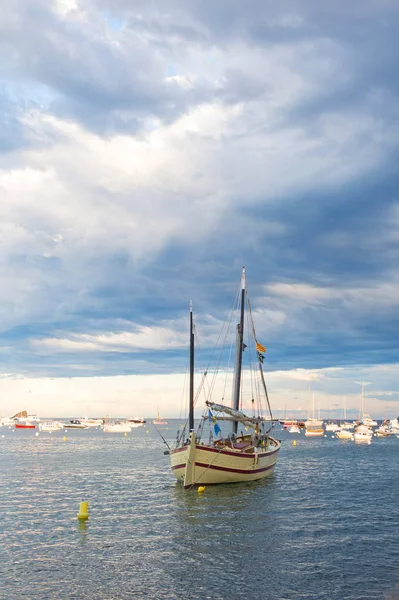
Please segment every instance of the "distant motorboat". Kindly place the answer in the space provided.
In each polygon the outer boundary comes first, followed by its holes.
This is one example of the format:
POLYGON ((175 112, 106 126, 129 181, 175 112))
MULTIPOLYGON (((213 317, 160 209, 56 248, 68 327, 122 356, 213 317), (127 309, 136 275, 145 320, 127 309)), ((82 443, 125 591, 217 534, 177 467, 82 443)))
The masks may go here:
POLYGON ((283 427, 283 429, 288 429, 293 426, 296 425, 297 425, 297 420, 292 418, 292 419, 287 418, 279 421, 280 423, 283 427))
POLYGON ((361 423, 367 427, 375 427, 378 425, 377 421, 373 420, 368 414, 363 414, 363 417, 361 423))
POLYGON ((103 426, 104 421, 103 419, 95 418, 89 418, 86 416, 82 419, 80 419, 81 423, 85 424, 89 428, 99 428, 103 426))
POLYGON ((36 428, 36 424, 27 422, 28 421, 20 422, 16 421, 14 426, 15 426, 16 429, 34 429, 36 428))
POLYGON ((15 419, 12 417, 5 417, 0 419, 0 427, 7 427, 14 426, 15 422, 15 419))
POLYGON ((340 424, 341 431, 342 430, 350 430, 354 429, 354 424, 355 423, 346 421, 340 424))
POLYGON ((370 444, 372 440, 372 436, 373 434, 372 430, 363 424, 360 424, 356 429, 353 435, 354 439, 355 442, 360 443, 366 443, 370 444))
POLYGON ((390 430, 389 426, 385 424, 386 425, 382 424, 381 426, 374 431, 375 436, 380 437, 388 437, 394 434, 394 432, 390 430))
POLYGON ((17 422, 21 424, 26 423, 32 424, 36 424, 40 422, 40 418, 36 415, 32 414, 28 414, 27 411, 20 411, 22 412, 16 414, 13 418, 15 422, 17 422))
POLYGON ((340 426, 335 422, 330 422, 325 425, 325 431, 335 432, 339 430, 340 430, 340 426))
POLYGON ((132 428, 136 428, 144 425, 146 422, 143 417, 139 416, 133 416, 135 417, 130 417, 126 419, 126 421, 130 426, 132 428))
POLYGON ((131 427, 128 423, 114 422, 110 422, 105 424, 104 423, 103 431, 106 433, 126 433, 131 431, 131 427))
POLYGON ((89 428, 87 424, 86 424, 80 420, 76 419, 72 419, 74 420, 70 420, 68 423, 64 423, 64 428, 71 429, 87 429, 89 428))
POLYGON ((395 434, 399 434, 399 416, 398 418, 390 420, 389 427, 390 431, 395 434))
POLYGON ((63 430, 64 426, 64 424, 60 422, 56 421, 44 421, 38 424, 39 431, 46 432, 55 432, 63 430))
POLYGON ((338 439, 347 440, 353 440, 353 435, 349 430, 345 429, 340 429, 342 430, 336 431, 335 435, 338 439))
POLYGON ((296 433, 294 434, 300 433, 300 429, 298 425, 294 424, 288 430, 289 433, 296 433))

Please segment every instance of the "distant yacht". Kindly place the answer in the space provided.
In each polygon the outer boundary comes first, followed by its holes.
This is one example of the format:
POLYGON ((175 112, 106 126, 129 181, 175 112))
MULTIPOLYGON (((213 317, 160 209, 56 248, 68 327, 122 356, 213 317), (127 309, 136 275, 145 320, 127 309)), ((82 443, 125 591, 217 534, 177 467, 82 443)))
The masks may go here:
POLYGON ((126 433, 131 431, 131 427, 128 423, 116 422, 110 422, 104 424, 103 431, 106 433, 126 433))
POLYGON ((339 430, 340 430, 340 426, 335 422, 328 422, 325 426, 325 431, 335 432, 339 430))
POLYGON ((300 429, 298 425, 297 424, 293 424, 288 430, 289 433, 296 433, 294 434, 300 433, 300 429))
POLYGON ((350 431, 343 429, 340 430, 335 433, 337 434, 335 434, 338 439, 347 440, 353 440, 353 435, 350 431))
POLYGON ((69 423, 64 423, 64 428, 71 429, 87 429, 89 428, 87 424, 86 424, 80 420, 76 419, 73 419, 68 422, 69 423))
POLYGON ((368 427, 375 427, 378 425, 377 421, 373 420, 368 414, 363 414, 362 423, 364 425, 368 427))
POLYGON ((60 422, 56 421, 44 421, 40 423, 39 424, 39 431, 46 432, 55 432, 60 431, 64 428, 64 424, 60 422))
POLYGON ((86 425, 89 428, 99 428, 103 426, 104 420, 99 418, 88 418, 86 415, 84 418, 79 420, 81 423, 86 425))
POLYGON ((367 427, 366 425, 362 424, 356 428, 356 429, 353 436, 354 437, 354 441, 358 443, 366 443, 370 444, 372 440, 372 434, 373 436, 372 430, 367 427))
POLYGON ((144 425, 146 422, 142 416, 133 416, 135 417, 130 417, 126 419, 126 421, 129 425, 132 428, 136 428, 144 425))

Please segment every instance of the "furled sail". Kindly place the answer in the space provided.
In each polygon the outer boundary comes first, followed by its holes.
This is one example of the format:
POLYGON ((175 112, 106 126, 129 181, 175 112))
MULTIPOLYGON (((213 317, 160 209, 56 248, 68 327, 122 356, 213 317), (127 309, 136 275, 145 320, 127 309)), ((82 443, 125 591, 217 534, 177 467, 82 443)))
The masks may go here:
POLYGON ((232 417, 239 422, 247 424, 256 423, 264 420, 261 418, 251 417, 246 415, 240 411, 228 406, 223 405, 211 402, 212 401, 206 401, 206 405, 212 410, 219 412, 222 412, 232 417))

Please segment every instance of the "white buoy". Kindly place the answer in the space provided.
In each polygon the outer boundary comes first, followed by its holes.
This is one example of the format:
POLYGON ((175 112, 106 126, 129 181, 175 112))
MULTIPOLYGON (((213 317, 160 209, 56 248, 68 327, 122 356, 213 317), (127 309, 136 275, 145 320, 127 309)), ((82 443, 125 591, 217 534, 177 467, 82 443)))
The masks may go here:
POLYGON ((39 432, 36 432, 35 435, 37 438, 39 436, 39 432))

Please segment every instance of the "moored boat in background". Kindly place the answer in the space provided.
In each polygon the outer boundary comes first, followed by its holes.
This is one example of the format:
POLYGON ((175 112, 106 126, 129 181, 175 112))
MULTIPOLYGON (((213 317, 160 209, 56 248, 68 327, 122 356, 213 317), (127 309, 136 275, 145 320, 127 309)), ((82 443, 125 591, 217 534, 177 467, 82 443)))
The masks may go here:
POLYGON ((64 429, 64 424, 58 421, 51 420, 49 421, 44 421, 40 422, 38 427, 39 431, 46 432, 55 432, 60 431, 64 429))
POLYGON ((103 427, 103 431, 106 433, 127 433, 131 431, 131 428, 129 424, 125 422, 121 422, 118 421, 114 422, 109 422, 105 423, 103 427))

